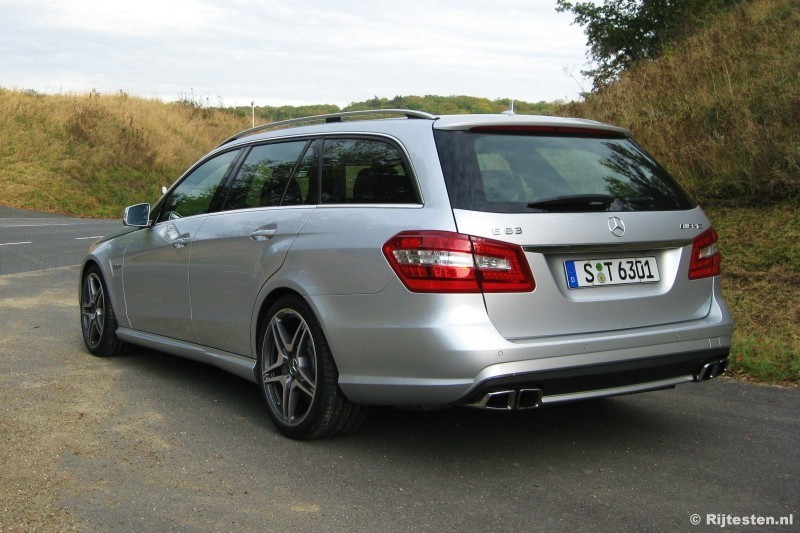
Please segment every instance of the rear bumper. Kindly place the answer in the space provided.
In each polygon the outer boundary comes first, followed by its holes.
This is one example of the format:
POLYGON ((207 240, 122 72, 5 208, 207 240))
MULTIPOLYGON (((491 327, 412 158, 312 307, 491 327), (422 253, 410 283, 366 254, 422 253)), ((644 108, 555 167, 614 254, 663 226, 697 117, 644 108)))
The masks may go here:
POLYGON ((339 371, 339 385, 347 397, 356 403, 382 405, 423 406, 442 406, 474 403, 484 393, 492 390, 529 388, 542 390, 541 403, 547 403, 660 389, 695 380, 705 364, 723 362, 729 353, 733 325, 730 313, 716 290, 711 302, 709 315, 700 319, 641 328, 512 340, 503 338, 488 319, 480 295, 451 295, 403 294, 404 288, 392 293, 376 299, 374 295, 309 297, 321 321, 339 371))
POLYGON ((467 399, 467 404, 474 407, 509 410, 531 408, 547 404, 621 395, 671 388, 679 384, 695 381, 706 381, 723 373, 726 367, 729 350, 725 348, 691 353, 564 369, 523 374, 490 379, 479 384, 467 399), (537 398, 532 401, 532 393, 537 398))
POLYGON ((716 376, 726 365, 729 352, 729 339, 715 338, 722 346, 708 348, 710 338, 703 341, 644 346, 606 351, 495 364, 486 367, 471 379, 445 379, 412 377, 354 376, 346 375, 340 376, 340 386, 347 396, 355 403, 415 406, 440 406, 477 404, 488 393, 500 391, 516 391, 527 389, 541 391, 541 404, 556 403, 600 397, 613 396, 669 388, 679 384, 700 381, 716 376), (708 364, 715 365, 715 371, 703 370, 708 364), (692 351, 680 350, 694 344, 692 351), (698 349, 698 344, 705 344, 706 349, 698 349))

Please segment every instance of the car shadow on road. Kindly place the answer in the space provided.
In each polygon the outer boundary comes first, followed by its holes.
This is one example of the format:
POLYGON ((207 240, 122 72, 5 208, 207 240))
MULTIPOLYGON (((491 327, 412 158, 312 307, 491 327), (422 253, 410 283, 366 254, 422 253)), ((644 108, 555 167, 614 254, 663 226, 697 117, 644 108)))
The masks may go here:
MULTIPOLYGON (((670 404, 681 397, 674 390, 641 395, 585 401, 520 412, 485 411, 461 407, 431 411, 403 410, 387 407, 372 407, 368 419, 360 430, 348 436, 305 443, 311 446, 329 448, 377 448, 388 450, 447 448, 468 456, 485 454, 487 449, 511 455, 520 451, 535 449, 541 452, 557 450, 559 454, 567 453, 570 447, 648 447, 663 441, 666 436, 679 436, 692 431, 692 420, 671 411, 670 404)), ((223 410, 225 419, 243 418, 271 438, 279 433, 268 417, 263 399, 256 385, 211 366, 143 348, 134 348, 130 353, 114 359, 114 365, 126 373, 123 377, 129 384, 140 380, 158 388, 161 396, 172 398, 162 406, 170 410, 170 404, 203 406, 213 404, 216 411, 223 410)))

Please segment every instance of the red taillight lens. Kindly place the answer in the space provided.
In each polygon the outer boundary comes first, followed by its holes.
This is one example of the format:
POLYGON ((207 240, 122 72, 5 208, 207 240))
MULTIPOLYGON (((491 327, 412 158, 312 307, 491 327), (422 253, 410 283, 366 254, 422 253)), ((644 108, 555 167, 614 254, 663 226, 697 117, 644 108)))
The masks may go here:
POLYGON ((688 278, 692 280, 715 276, 720 274, 721 270, 721 257, 717 243, 718 239, 717 233, 712 227, 693 239, 692 254, 688 278))
POLYGON ((406 231, 393 236, 383 247, 383 252, 389 263, 407 288, 413 292, 455 292, 459 293, 496 292, 530 292, 536 287, 522 249, 518 246, 502 242, 450 232, 434 231, 406 231))

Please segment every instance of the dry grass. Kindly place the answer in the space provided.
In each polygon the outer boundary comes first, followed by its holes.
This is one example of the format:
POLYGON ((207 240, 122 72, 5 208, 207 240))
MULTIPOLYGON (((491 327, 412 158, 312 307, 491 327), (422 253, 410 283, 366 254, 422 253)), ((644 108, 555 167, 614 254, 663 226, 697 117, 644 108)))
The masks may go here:
POLYGON ((109 95, 43 95, 30 91, 12 91, 0 89, 0 188, 4 204, 88 216, 119 217, 122 206, 141 201, 152 201, 159 196, 160 186, 170 184, 190 164, 231 133, 249 127, 248 119, 224 111, 129 97, 125 94, 109 95))
POLYGON ((731 367, 734 373, 743 374, 766 382, 800 383, 800 209, 794 201, 770 207, 707 209, 719 234, 723 256, 723 290, 736 320, 731 367))
MULTIPOLYGON (((45 95, 31 91, 13 91, 0 88, 0 200, 4 205, 96 217, 118 217, 125 205, 158 199, 161 185, 169 185, 192 163, 225 138, 251 126, 250 108, 205 108, 190 98, 174 103, 130 97, 123 93, 112 95, 45 95)), ((479 111, 498 112, 507 108, 509 102, 467 97, 408 96, 354 103, 347 109, 366 109, 374 107, 393 107, 424 108, 433 113, 479 111)), ((336 112, 340 108, 331 105, 262 107, 255 110, 258 124, 289 118, 336 112)), ((553 108, 551 104, 516 102, 519 112, 544 112, 553 108)))
POLYGON ((565 106, 558 113, 588 117, 630 128, 640 142, 676 176, 695 198, 706 204, 711 202, 744 205, 787 198, 800 198, 800 30, 800 0, 754 0, 746 2, 715 20, 708 28, 667 50, 662 57, 623 74, 619 82, 581 102, 565 106))

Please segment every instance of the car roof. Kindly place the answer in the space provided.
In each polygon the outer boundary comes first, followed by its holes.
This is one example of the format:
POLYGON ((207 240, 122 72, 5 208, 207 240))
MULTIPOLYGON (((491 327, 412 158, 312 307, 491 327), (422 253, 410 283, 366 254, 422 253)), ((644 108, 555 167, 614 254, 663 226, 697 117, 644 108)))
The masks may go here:
POLYGON ((585 119, 538 115, 519 115, 511 113, 489 114, 434 115, 414 110, 388 109, 384 110, 368 110, 304 117, 260 125, 240 132, 220 143, 217 148, 239 144, 235 142, 247 143, 279 137, 309 135, 330 132, 354 131, 365 132, 388 133, 400 122, 410 122, 429 123, 435 130, 467 130, 475 128, 516 128, 535 127, 571 130, 585 130, 602 131, 620 135, 629 136, 630 132, 626 129, 596 121, 585 119))

